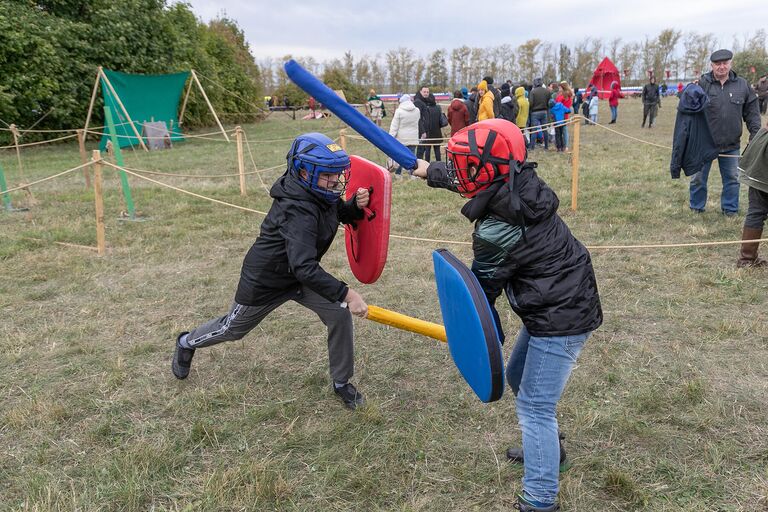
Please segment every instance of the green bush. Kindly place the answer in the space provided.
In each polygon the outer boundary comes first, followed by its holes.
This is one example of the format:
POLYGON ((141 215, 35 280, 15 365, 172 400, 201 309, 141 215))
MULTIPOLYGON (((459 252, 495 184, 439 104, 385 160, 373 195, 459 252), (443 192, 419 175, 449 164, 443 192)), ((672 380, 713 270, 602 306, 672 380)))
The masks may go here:
MULTIPOLYGON (((23 128, 31 126, 45 115, 35 129, 71 129, 83 126, 98 66, 128 73, 153 74, 172 73, 192 68, 198 71, 209 98, 219 113, 255 112, 261 104, 261 74, 249 52, 243 33, 232 19, 218 19, 205 25, 197 19, 187 4, 179 3, 168 6, 165 0, 126 0, 119 2, 56 0, 39 1, 12 0, 0 2, 0 32, 4 36, 0 49, 0 119, 23 128)), ((184 124, 191 127, 214 123, 202 96, 192 93, 184 124)), ((101 101, 99 97, 92 123, 102 124, 101 101)), ((231 121, 238 121, 242 116, 226 117, 231 121)), ((25 141, 33 140, 34 134, 27 134, 25 141)))

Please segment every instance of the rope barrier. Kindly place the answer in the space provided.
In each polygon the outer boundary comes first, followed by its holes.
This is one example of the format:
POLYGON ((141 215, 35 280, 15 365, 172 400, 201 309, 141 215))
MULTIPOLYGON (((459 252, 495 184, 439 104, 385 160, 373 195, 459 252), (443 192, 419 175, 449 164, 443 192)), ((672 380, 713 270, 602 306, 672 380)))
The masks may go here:
MULTIPOLYGON (((255 162, 247 136, 244 131, 241 132, 247 148, 249 156, 255 170, 257 170, 257 166, 255 162)), ((262 179, 260 173, 257 173, 257 176, 263 189, 269 193, 269 189, 262 179)), ((281 165, 275 167, 283 167, 281 165)))
POLYGON ((20 237, 21 240, 29 240, 46 243, 51 243, 67 247, 71 247, 80 249, 84 249, 94 251, 98 251, 98 248, 93 246, 88 246, 77 244, 57 241, 53 240, 49 240, 32 237, 20 237))
POLYGON ((182 193, 208 201, 238 209, 240 210, 267 216, 268 213, 245 207, 208 197, 198 194, 152 179, 107 161, 103 159, 102 163, 115 169, 123 171, 136 177, 176 191, 182 193))
MULTIPOLYGON (((175 173, 165 173, 158 171, 152 171, 143 169, 139 169, 125 166, 125 168, 141 174, 146 174, 163 176, 185 178, 203 178, 207 179, 214 178, 237 177, 241 175, 239 173, 212 175, 179 174, 175 173)), ((254 171, 245 172, 244 175, 252 175, 272 171, 284 167, 285 164, 278 164, 280 165, 254 171)))
POLYGON ((75 171, 79 170, 92 164, 92 161, 74 168, 63 171, 59 173, 36 181, 13 188, 8 189, 4 192, 0 193, 0 195, 27 188, 59 177, 75 171))
POLYGON ((14 145, 0 146, 0 150, 5 149, 9 149, 34 146, 39 145, 51 143, 72 138, 77 137, 77 134, 70 135, 64 136, 53 139, 48 140, 22 144, 14 145))
MULTIPOLYGON (((611 128, 605 125, 588 120, 588 124, 600 127, 607 131, 614 133, 621 136, 644 144, 666 149, 671 151, 673 149, 671 146, 667 146, 640 139, 611 128)), ((718 157, 731 158, 740 158, 740 155, 718 154, 718 157)))

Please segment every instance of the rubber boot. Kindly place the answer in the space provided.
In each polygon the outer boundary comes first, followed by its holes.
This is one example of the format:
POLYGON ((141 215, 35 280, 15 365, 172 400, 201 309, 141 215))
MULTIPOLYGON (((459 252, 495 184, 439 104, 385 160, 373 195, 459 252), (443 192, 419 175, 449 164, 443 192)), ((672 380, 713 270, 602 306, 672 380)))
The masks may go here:
MULTIPOLYGON (((560 460, 559 471, 562 473, 568 470, 571 464, 567 459, 566 451, 563 442, 565 438, 564 434, 558 432, 559 443, 560 447, 560 460)), ((508 461, 519 464, 524 463, 524 453, 522 448, 518 447, 512 447, 507 449, 506 453, 508 461)))
MULTIPOLYGON (((737 268, 754 267, 764 267, 768 266, 768 261, 758 257, 759 242, 753 242, 749 243, 742 243, 740 247, 740 254, 737 263, 737 268)), ((763 228, 750 228, 745 226, 743 229, 742 239, 743 241, 752 240, 758 240, 762 238, 763 228)))

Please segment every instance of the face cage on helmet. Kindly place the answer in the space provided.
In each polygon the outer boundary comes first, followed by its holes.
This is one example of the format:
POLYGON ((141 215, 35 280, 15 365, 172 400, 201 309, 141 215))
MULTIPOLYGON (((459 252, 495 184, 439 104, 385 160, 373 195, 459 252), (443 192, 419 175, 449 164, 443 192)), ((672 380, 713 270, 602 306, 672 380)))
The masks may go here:
POLYGON ((485 188, 492 183, 505 177, 499 171, 497 164, 493 162, 487 162, 482 168, 478 167, 480 162, 478 158, 470 154, 452 152, 446 149, 446 160, 452 164, 454 178, 459 194, 464 197, 471 198, 479 191, 485 188), (473 177, 470 173, 470 166, 473 166, 478 170, 473 177), (492 172, 488 168, 490 165, 492 172))
POLYGON ((303 161, 301 158, 297 158, 298 162, 298 166, 294 166, 299 181, 306 185, 311 190, 321 196, 322 198, 331 203, 338 201, 345 191, 348 179, 349 166, 341 167, 329 167, 303 161), (336 185, 333 189, 328 189, 320 186, 318 182, 320 178, 320 173, 335 174, 340 175, 336 185), (307 179, 302 178, 300 171, 303 169, 307 174, 307 179))

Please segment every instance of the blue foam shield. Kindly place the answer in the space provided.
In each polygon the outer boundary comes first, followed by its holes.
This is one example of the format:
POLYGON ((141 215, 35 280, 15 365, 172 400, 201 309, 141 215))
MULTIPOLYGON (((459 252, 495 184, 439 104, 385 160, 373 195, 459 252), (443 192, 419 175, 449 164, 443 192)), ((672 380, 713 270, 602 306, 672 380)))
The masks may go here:
POLYGON ((482 402, 494 402, 502 397, 504 386, 504 368, 499 336, 489 303, 477 279, 470 269, 447 249, 439 249, 433 252, 433 261, 439 301, 451 356, 459 372, 482 402))

